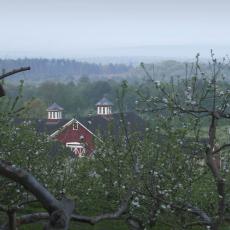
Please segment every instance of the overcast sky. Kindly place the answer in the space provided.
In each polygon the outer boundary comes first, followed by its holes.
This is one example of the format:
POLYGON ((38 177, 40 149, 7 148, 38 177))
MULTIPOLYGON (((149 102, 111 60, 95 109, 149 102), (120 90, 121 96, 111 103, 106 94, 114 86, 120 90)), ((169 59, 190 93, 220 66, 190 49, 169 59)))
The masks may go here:
POLYGON ((228 0, 0 0, 0 26, 1 30, 0 43, 0 57, 66 57, 73 58, 97 56, 189 56, 194 54, 199 51, 205 55, 209 52, 210 48, 214 48, 220 54, 230 53, 230 1, 228 0))

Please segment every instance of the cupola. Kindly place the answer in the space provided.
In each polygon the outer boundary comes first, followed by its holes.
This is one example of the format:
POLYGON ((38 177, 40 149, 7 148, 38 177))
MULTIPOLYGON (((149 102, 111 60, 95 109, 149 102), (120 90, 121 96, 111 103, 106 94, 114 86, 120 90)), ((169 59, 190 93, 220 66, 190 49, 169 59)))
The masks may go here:
POLYGON ((108 115, 112 114, 112 109, 113 103, 110 101, 104 96, 97 104, 96 102, 97 111, 97 115, 108 115))
POLYGON ((56 103, 54 103, 48 107, 47 110, 48 116, 48 120, 58 120, 62 119, 63 116, 62 115, 64 109, 56 103))

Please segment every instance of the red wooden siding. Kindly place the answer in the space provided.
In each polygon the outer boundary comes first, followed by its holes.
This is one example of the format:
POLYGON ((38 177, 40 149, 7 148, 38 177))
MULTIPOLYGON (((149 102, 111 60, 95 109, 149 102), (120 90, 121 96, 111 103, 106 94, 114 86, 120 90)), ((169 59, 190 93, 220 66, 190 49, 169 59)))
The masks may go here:
POLYGON ((73 129, 73 125, 72 123, 59 133, 57 135, 55 138, 57 140, 64 144, 65 144, 68 142, 76 142, 85 143, 86 147, 86 153, 92 153, 94 149, 93 135, 86 129, 81 125, 78 122, 78 129, 76 130, 73 129), (81 136, 84 136, 84 138, 82 141, 81 136))

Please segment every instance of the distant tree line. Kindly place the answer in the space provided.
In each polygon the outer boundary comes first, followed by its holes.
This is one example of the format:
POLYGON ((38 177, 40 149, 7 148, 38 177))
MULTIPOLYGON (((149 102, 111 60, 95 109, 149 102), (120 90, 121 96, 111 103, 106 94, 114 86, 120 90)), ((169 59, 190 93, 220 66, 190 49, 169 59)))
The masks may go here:
MULTIPOLYGON (((105 96, 114 103, 113 109, 114 113, 118 111, 117 102, 117 95, 121 85, 121 83, 111 80, 104 80, 92 81, 87 77, 81 77, 75 84, 73 81, 65 83, 50 81, 44 82, 38 86, 32 85, 27 85, 23 86, 23 97, 21 101, 25 104, 23 105, 28 108, 28 113, 29 117, 42 118, 46 117, 46 110, 49 105, 55 102, 64 108, 65 112, 65 117, 69 118, 75 116, 85 116, 89 114, 96 114, 96 108, 95 104, 104 96, 105 96)), ((136 90, 136 86, 131 83, 127 89, 127 96, 124 103, 125 105, 125 111, 131 111, 135 110, 135 102, 137 97, 136 90)), ((18 94, 17 86, 11 84, 7 84, 6 86, 7 92, 8 97, 14 97, 18 94)))
MULTIPOLYGON (((65 81, 66 79, 70 80, 74 80, 78 79, 82 76, 86 75, 90 76, 94 76, 96 78, 100 76, 119 75, 128 72, 133 67, 122 64, 109 64, 105 65, 97 64, 93 63, 81 62, 75 60, 63 59, 39 59, 37 58, 33 59, 29 59, 25 58, 23 59, 0 59, 0 67, 2 71, 6 71, 23 66, 30 66, 31 68, 29 75, 21 74, 21 77, 25 78, 27 81, 31 82, 36 83, 48 80, 52 80, 65 81)), ((12 78, 11 81, 15 79, 12 78)))
MULTIPOLYGON (((72 81, 76 83, 81 77, 87 77, 91 80, 106 80, 111 79, 119 82, 123 80, 127 80, 134 84, 138 83, 146 77, 141 66, 135 66, 123 64, 100 64, 76 61, 77 60, 61 59, 40 59, 36 58, 32 59, 25 58, 23 59, 0 59, 0 71, 7 71, 24 66, 30 66, 32 70, 28 73, 20 73, 17 78, 13 77, 6 80, 18 84, 19 79, 24 79, 27 83, 39 85, 45 81, 66 82, 72 81)), ((172 77, 180 79, 181 78, 191 77, 191 74, 194 74, 195 66, 193 62, 181 62, 173 60, 169 60, 165 61, 145 64, 146 69, 153 74, 154 79, 169 82, 172 77)), ((229 81, 230 69, 227 65, 222 73, 225 80, 229 81)), ((209 63, 202 62, 199 64, 203 71, 209 71, 209 63)))
MULTIPOLYGON (((48 106, 55 102, 64 108, 64 113, 66 118, 71 118, 77 116, 86 116, 90 114, 96 114, 96 108, 95 104, 104 96, 105 96, 114 103, 113 112, 119 112, 118 101, 118 93, 123 83, 113 80, 102 80, 92 81, 88 76, 83 76, 77 81, 62 82, 46 81, 39 85, 29 84, 25 84, 22 88, 23 97, 20 101, 28 110, 27 115, 32 118, 46 118, 47 115, 46 110, 48 106)), ((153 91, 150 80, 143 80, 145 81, 134 82, 130 82, 127 84, 126 95, 123 108, 124 112, 132 111, 136 111, 137 106, 138 94, 140 91, 144 91, 148 96, 153 98, 159 96, 156 90, 153 91)), ((4 86, 7 90, 7 96, 12 97, 16 97, 18 93, 18 86, 8 83, 4 86)), ((178 81, 176 78, 172 78, 171 82, 162 82, 154 79, 155 84, 168 85, 178 81)), ((224 81, 219 83, 219 87, 223 90, 229 87, 228 81, 224 81)), ((204 86, 201 80, 197 80, 197 85, 201 88, 204 86)), ((159 110, 159 114, 166 113, 159 110)), ((208 105, 209 101, 204 102, 208 105)), ((176 87, 180 88, 180 84, 176 87)))

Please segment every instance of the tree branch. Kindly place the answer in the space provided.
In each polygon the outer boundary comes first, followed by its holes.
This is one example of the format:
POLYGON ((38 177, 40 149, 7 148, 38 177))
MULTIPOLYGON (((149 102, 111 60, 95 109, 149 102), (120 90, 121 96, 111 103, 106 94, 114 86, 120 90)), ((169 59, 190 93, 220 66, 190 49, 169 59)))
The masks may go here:
POLYGON ((194 206, 190 204, 184 204, 180 205, 170 202, 169 202, 158 196, 152 196, 156 199, 170 206, 171 209, 179 210, 191 213, 199 218, 199 222, 202 224, 209 225, 207 226, 212 226, 213 222, 211 217, 204 211, 199 208, 194 206))
POLYGON ((1 175, 10 179, 20 184, 27 190, 33 194, 41 203, 44 208, 50 213, 60 208, 60 205, 58 200, 46 189, 37 181, 34 177, 24 170, 16 167, 15 166, 5 162, 2 160, 0 160, 0 175, 1 175))
POLYGON ((123 215, 126 211, 128 207, 128 200, 127 200, 123 203, 121 203, 121 204, 115 212, 111 213, 107 213, 103 214, 93 217, 84 216, 76 214, 73 214, 71 220, 87 223, 93 225, 99 222, 100 221, 107 219, 117 219, 123 215))
POLYGON ((24 215, 18 218, 17 219, 17 226, 23 225, 26 224, 30 224, 38 222, 38 221, 47 220, 49 219, 49 214, 46 212, 38 212, 40 213, 35 213, 24 215))
POLYGON ((222 150, 228 147, 230 147, 230 144, 225 144, 223 145, 219 148, 213 151, 212 150, 212 154, 214 154, 218 153, 222 150))
POLYGON ((189 204, 190 205, 186 205, 187 211, 192 213, 200 218, 201 222, 199 222, 206 225, 210 225, 211 226, 212 224, 212 220, 207 214, 207 213, 200 209, 189 204))
MULTIPOLYGON (((5 73, 4 72, 1 76, 0 74, 0 80, 12 75, 16 74, 17 73, 25 71, 30 70, 30 67, 20 67, 22 68, 12 70, 12 71, 5 73)), ((0 97, 5 96, 5 92, 3 87, 1 83, 0 85, 0 97)))
MULTIPOLYGON (((102 214, 92 217, 75 214, 72 214, 71 216, 71 220, 74 221, 86 223, 93 225, 103 220, 108 219, 117 219, 121 217, 127 211, 128 207, 129 200, 131 199, 131 193, 127 195, 127 196, 121 203, 115 212, 102 214)), ((24 215, 18 218, 17 219, 17 225, 19 226, 25 224, 29 224, 34 223, 40 221, 49 219, 49 214, 45 212, 41 212, 39 213, 35 213, 24 215)))
POLYGON ((74 202, 64 197, 60 202, 30 174, 24 170, 16 167, 7 162, 0 160, 0 175, 10 179, 22 185, 26 190, 30 192, 40 201, 42 205, 49 213, 49 221, 45 228, 47 230, 68 230, 69 221, 73 212, 74 208, 74 202))
POLYGON ((27 71, 31 69, 30 67, 20 67, 22 68, 12 70, 12 71, 5 73, 1 75, 0 76, 0 80, 12 75, 16 74, 17 73, 27 71))

